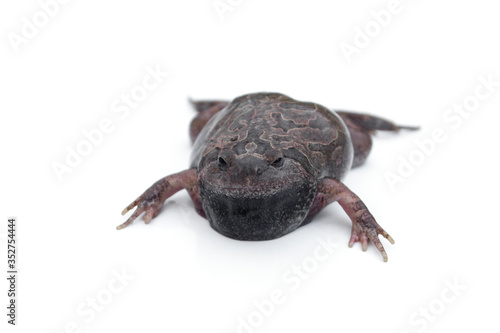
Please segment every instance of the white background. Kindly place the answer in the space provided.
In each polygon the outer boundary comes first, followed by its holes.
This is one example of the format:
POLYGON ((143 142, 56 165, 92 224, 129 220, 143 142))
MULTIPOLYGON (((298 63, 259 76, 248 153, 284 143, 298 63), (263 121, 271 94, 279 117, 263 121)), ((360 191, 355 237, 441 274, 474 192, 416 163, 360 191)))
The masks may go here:
POLYGON ((2 36, 0 68, 1 152, 0 232, 2 271, 6 271, 6 218, 18 217, 18 326, 6 325, 7 281, 0 282, 1 326, 11 332, 237 332, 242 320, 253 323, 239 332, 461 332, 498 330, 499 293, 498 252, 498 139, 500 86, 466 118, 456 123, 443 119, 448 109, 474 95, 480 76, 500 82, 499 7, 492 1, 401 1, 399 12, 348 61, 339 47, 342 42, 353 44, 357 31, 374 20, 370 13, 386 9, 390 1, 295 1, 233 0, 232 10, 220 17, 210 1, 68 1, 38 32, 15 50, 9 38, 22 34, 24 16, 29 20, 42 9, 37 1, 1 2, 0 11, 2 36), (350 220, 336 203, 327 208, 310 224, 282 238, 265 242, 244 242, 227 239, 211 229, 206 220, 196 215, 185 190, 168 200, 160 216, 147 226, 140 219, 121 232, 114 227, 124 221, 120 211, 160 177, 187 169, 190 151, 188 123, 195 114, 186 98, 229 98, 255 91, 275 91, 335 108, 367 111, 404 124, 423 126, 419 132, 377 135, 368 163, 348 175, 345 183, 362 198, 382 226, 395 238, 395 246, 383 240, 390 259, 386 264, 372 245, 363 253, 359 243, 349 250, 350 220), (94 129, 107 117, 113 122, 113 130, 60 181, 53 169, 53 162, 65 163, 68 147, 75 149, 85 138, 82 132, 94 129), (148 66, 170 73, 167 78, 122 120, 112 109, 113 102, 142 83, 148 66), (437 127, 447 136, 393 191, 386 180, 387 172, 397 174, 400 160, 421 154, 415 142, 429 139, 437 127), (331 255, 319 263, 313 256, 321 239, 338 244, 331 255), (292 267, 306 265, 308 276, 290 281, 292 267), (123 287, 113 276, 122 270, 133 278, 123 287), (271 293, 282 291, 281 304, 268 306, 271 293), (266 317, 259 313, 255 303, 267 304, 266 317), (99 310, 92 310, 88 302, 97 297, 99 310), (449 283, 460 285, 455 291, 449 289, 449 283))

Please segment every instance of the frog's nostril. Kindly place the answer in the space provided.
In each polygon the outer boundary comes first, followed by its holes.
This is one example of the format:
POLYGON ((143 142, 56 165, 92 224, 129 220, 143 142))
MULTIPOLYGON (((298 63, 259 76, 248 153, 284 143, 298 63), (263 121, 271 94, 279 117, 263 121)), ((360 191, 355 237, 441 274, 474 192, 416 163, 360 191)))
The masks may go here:
POLYGON ((282 157, 278 157, 278 158, 274 160, 271 164, 271 166, 276 167, 274 168, 278 168, 282 166, 284 162, 284 161, 282 157))
POLYGON ((224 171, 227 170, 228 167, 228 163, 227 162, 224 158, 220 157, 218 159, 218 165, 220 169, 224 171))

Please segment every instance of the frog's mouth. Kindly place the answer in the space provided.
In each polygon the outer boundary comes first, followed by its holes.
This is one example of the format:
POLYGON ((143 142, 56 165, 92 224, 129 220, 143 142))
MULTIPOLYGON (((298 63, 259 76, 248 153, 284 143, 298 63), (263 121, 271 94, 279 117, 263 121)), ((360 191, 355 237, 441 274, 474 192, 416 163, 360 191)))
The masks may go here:
POLYGON ((296 229, 302 224, 308 213, 316 192, 316 185, 307 177, 298 177, 295 173, 295 177, 274 179, 268 179, 249 185, 227 185, 213 179, 200 178, 200 197, 204 211, 213 229, 230 238, 241 240, 267 240, 280 237, 296 229))

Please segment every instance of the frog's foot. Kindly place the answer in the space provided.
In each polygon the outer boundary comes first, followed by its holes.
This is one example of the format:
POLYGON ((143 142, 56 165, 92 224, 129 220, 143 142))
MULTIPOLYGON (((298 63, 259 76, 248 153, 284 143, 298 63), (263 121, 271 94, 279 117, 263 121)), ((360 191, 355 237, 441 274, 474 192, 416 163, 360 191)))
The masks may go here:
POLYGON ((117 230, 123 229, 131 223, 138 217, 145 212, 143 219, 147 225, 153 219, 158 215, 163 205, 164 201, 161 200, 161 185, 157 182, 136 199, 123 210, 121 214, 124 215, 135 207, 138 207, 131 216, 127 220, 127 221, 118 226, 117 225, 117 230))
POLYGON ((195 203, 196 209, 200 205, 194 200, 199 200, 198 195, 198 177, 195 169, 191 169, 172 175, 171 175, 161 179, 155 183, 140 196, 136 199, 122 211, 122 215, 124 215, 129 211, 135 207, 137 207, 133 214, 126 221, 117 227, 118 230, 125 228, 144 212, 143 220, 148 223, 159 214, 165 200, 180 190, 184 188, 190 193, 191 197, 195 203))
POLYGON ((361 242, 363 252, 366 251, 368 244, 368 240, 371 240, 372 242, 377 248, 382 255, 385 262, 387 262, 388 258, 387 254, 383 246, 378 237, 379 234, 383 236, 392 244, 394 244, 394 241, 390 235, 376 222, 374 218, 369 211, 365 208, 365 209, 358 212, 359 216, 353 224, 352 229, 351 236, 348 246, 352 247, 355 242, 361 242))
POLYGON ((348 247, 352 247, 355 242, 360 241, 364 252, 367 248, 369 239, 374 244, 382 255, 384 262, 388 260, 387 254, 378 236, 382 235, 392 244, 394 244, 394 240, 376 221, 365 205, 358 196, 346 187, 343 183, 338 180, 329 178, 325 178, 319 183, 317 197, 315 201, 317 207, 315 207, 316 212, 327 205, 332 202, 338 201, 339 203, 350 218, 352 222, 352 229, 351 236, 348 247))

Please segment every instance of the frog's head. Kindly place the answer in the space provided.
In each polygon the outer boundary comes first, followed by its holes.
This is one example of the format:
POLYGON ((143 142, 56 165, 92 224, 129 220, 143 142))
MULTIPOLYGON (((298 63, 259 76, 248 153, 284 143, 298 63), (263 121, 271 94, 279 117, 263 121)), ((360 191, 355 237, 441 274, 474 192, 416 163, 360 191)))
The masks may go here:
POLYGON ((199 172, 200 180, 200 196, 205 213, 212 227, 220 233, 231 238, 243 240, 265 240, 280 237, 292 231, 301 225, 308 213, 316 192, 316 183, 308 171, 295 159, 289 157, 281 151, 269 149, 261 152, 253 141, 245 145, 244 152, 240 154, 234 149, 221 149, 214 153, 210 159, 199 172))

